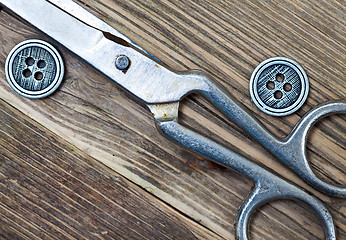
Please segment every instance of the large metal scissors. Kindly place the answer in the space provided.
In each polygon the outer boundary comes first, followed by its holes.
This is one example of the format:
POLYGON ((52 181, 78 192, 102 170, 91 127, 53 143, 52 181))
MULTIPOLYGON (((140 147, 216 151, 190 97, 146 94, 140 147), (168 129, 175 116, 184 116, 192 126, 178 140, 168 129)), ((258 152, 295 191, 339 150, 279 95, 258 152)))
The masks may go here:
POLYGON ((312 171, 307 160, 305 146, 307 136, 310 129, 316 121, 328 115, 346 112, 346 102, 332 102, 321 105, 312 110, 303 117, 287 138, 279 139, 274 136, 242 105, 233 98, 230 94, 215 83, 209 75, 200 71, 176 72, 169 69, 153 56, 126 37, 75 3, 71 0, 0 0, 0 3, 15 13, 83 59, 126 90, 134 95, 145 103, 153 114, 158 128, 166 136, 172 140, 224 166, 235 170, 251 178, 255 183, 254 189, 246 198, 239 209, 235 227, 237 239, 247 239, 247 232, 248 222, 252 213, 259 207, 269 201, 286 198, 299 200, 308 204, 322 220, 327 239, 335 239, 335 229, 332 218, 329 212, 320 200, 261 166, 254 163, 208 138, 183 126, 178 120, 179 100, 191 93, 198 93, 204 96, 234 122, 239 125, 300 176, 317 189, 331 195, 346 197, 346 188, 333 186, 318 179, 312 171), (116 57, 121 55, 127 57, 130 62, 130 66, 126 70, 117 68, 115 63, 116 57))

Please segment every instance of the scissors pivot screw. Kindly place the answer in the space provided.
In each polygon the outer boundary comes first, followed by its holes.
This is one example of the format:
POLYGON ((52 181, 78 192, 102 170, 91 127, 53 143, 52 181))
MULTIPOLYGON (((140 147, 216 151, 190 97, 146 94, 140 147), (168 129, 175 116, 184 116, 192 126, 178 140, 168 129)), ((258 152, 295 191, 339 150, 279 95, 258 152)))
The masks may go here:
POLYGON ((305 72, 300 65, 291 59, 280 57, 274 57, 276 58, 271 58, 261 63, 255 70, 252 75, 250 82, 250 91, 251 97, 256 106, 266 113, 275 116, 283 116, 291 114, 300 108, 305 101, 307 97, 309 89, 309 83, 305 72))
POLYGON ((115 64, 117 68, 118 69, 123 71, 128 69, 129 65, 130 65, 130 61, 128 57, 125 55, 118 55, 116 59, 115 64))
POLYGON ((19 94, 25 97, 32 98, 42 98, 47 96, 54 92, 59 86, 61 84, 64 73, 64 67, 62 59, 60 55, 54 47, 46 42, 34 39, 24 41, 15 46, 10 52, 6 60, 5 69, 7 79, 11 87, 19 94))

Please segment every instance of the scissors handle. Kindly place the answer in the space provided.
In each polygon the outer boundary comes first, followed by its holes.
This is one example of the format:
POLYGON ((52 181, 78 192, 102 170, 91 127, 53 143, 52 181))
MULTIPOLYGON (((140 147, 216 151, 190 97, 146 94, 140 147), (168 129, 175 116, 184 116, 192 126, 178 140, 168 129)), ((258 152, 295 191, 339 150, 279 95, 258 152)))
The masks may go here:
POLYGON ((315 122, 328 115, 342 113, 346 113, 346 102, 334 102, 321 105, 312 110, 303 117, 288 137, 284 139, 278 139, 263 126, 246 108, 220 87, 213 82, 210 77, 203 73, 195 71, 195 74, 204 79, 204 80, 209 87, 204 90, 198 91, 203 95, 230 118, 234 122, 241 127, 251 135, 266 148, 312 186, 325 193, 333 196, 346 197, 346 188, 335 186, 320 180, 312 171, 306 155, 306 142, 309 131, 315 122))
POLYGON ((255 188, 244 201, 239 210, 238 214, 238 218, 236 222, 236 235, 237 239, 242 240, 248 239, 247 235, 248 223, 253 212, 259 207, 268 202, 280 199, 295 199, 308 204, 321 219, 325 230, 326 239, 331 240, 336 238, 335 233, 335 229, 332 218, 329 212, 322 202, 315 197, 307 193, 298 187, 284 180, 270 171, 252 162, 238 154, 226 148, 212 140, 193 131, 178 123, 177 114, 178 116, 178 103, 154 106, 149 106, 150 110, 154 113, 159 130, 166 136, 172 140, 188 148, 193 151, 202 155, 221 165, 239 172, 251 178, 255 183, 255 188))
POLYGON ((335 114, 346 113, 346 102, 330 102, 319 105, 306 114, 295 127, 292 131, 290 135, 285 139, 283 143, 283 147, 278 151, 276 155, 289 166, 299 175, 313 186, 318 189, 330 195, 345 197, 346 195, 346 188, 335 186, 327 183, 321 180, 315 175, 310 166, 307 158, 306 149, 306 143, 308 134, 311 129, 316 122, 325 117, 329 115, 335 114))
POLYGON ((271 176, 267 181, 275 181, 275 185, 271 184, 271 188, 263 187, 262 183, 257 183, 254 189, 247 197, 243 202, 241 206, 238 211, 237 219, 235 223, 235 227, 237 239, 241 240, 243 239, 247 239, 248 222, 250 221, 251 217, 255 210, 267 203, 273 201, 283 199, 288 199, 301 201, 307 204, 315 213, 322 221, 322 224, 325 230, 326 239, 336 239, 335 230, 333 223, 332 217, 325 207, 322 202, 313 196, 306 193, 306 192, 290 183, 285 181, 282 179, 277 177, 277 179, 271 176))

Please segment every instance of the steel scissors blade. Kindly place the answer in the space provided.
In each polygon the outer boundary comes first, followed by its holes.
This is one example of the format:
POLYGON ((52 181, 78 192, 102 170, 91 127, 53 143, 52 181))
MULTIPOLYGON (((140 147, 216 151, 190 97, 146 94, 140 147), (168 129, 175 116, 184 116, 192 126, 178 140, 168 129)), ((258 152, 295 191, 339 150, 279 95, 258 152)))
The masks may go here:
POLYGON ((310 129, 317 120, 330 114, 346 113, 346 102, 334 102, 321 105, 314 109, 304 116, 287 138, 283 139, 278 139, 274 136, 252 116, 249 111, 213 81, 211 77, 201 71, 175 72, 162 65, 153 56, 120 33, 85 10, 71 0, 35 0, 31 1, 21 0, 0 0, 0 3, 63 45, 71 51, 88 62, 94 67, 147 104, 154 116, 158 127, 164 135, 192 150, 207 157, 220 164, 240 172, 252 179, 255 183, 255 188, 248 196, 240 208, 236 225, 236 234, 238 239, 247 239, 246 231, 249 219, 254 210, 268 201, 285 198, 297 199, 309 204, 316 213, 322 220, 327 239, 335 239, 335 229, 331 215, 321 202, 293 184, 286 181, 264 168, 250 161, 238 154, 203 136, 185 127, 178 122, 178 115, 179 101, 185 96, 193 92, 200 93, 228 116, 232 120, 245 130, 300 176, 316 188, 326 193, 337 196, 346 196, 346 189, 328 184, 318 179, 312 171, 306 158, 305 147, 306 138, 310 129), (124 54, 131 60, 131 66, 125 73, 115 68, 115 55, 124 54))

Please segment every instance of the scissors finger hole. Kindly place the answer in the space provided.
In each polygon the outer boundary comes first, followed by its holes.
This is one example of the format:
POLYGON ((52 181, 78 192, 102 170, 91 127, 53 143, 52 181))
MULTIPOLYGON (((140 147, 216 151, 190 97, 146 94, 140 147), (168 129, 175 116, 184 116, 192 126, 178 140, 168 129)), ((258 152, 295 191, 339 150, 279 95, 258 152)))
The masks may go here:
POLYGON ((271 236, 276 239, 325 239, 325 235, 321 220, 308 205, 301 201, 289 200, 278 200, 265 204, 255 211, 249 223, 249 232, 248 230, 249 239, 266 239, 271 236))
POLYGON ((325 182, 340 186, 346 186, 346 179, 345 175, 346 163, 346 148, 345 150, 346 142, 345 136, 346 128, 346 118, 345 114, 335 115, 329 116, 315 123, 311 129, 307 138, 306 149, 307 158, 313 171, 317 176, 319 178, 325 182))

